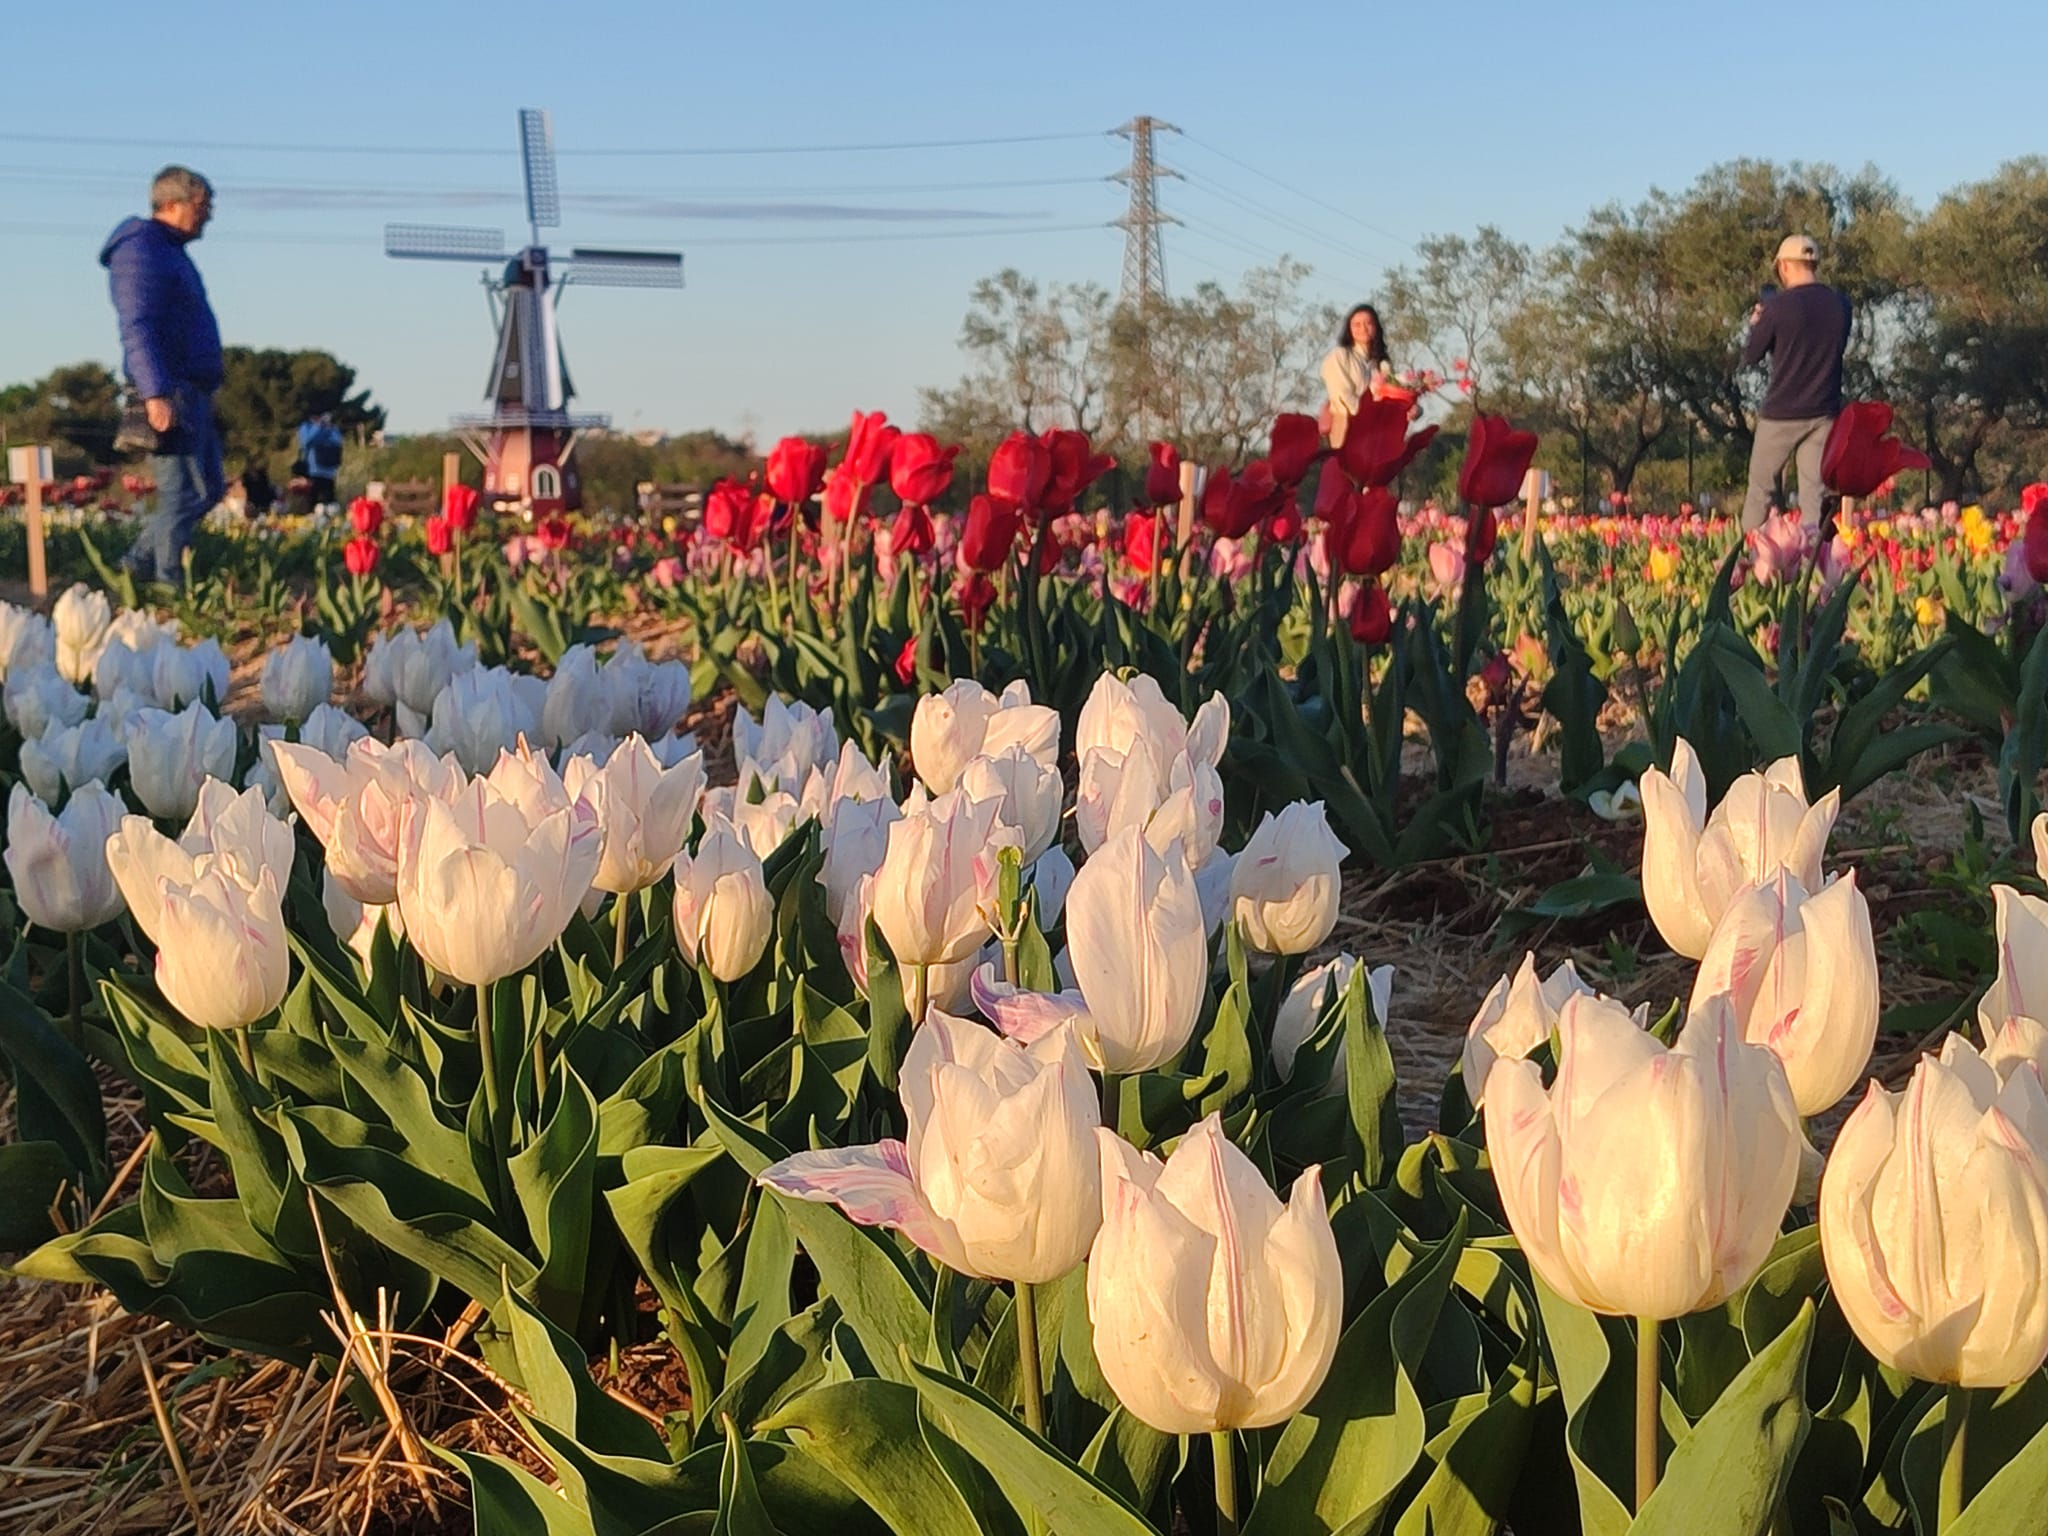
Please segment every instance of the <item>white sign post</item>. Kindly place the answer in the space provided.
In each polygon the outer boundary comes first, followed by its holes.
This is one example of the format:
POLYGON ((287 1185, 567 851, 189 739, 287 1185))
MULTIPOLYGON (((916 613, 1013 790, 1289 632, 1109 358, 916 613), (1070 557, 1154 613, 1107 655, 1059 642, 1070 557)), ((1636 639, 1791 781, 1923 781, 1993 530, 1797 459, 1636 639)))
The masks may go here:
POLYGON ((1526 473, 1522 488, 1524 515, 1522 531, 1522 554, 1525 562, 1533 558, 1540 510, 1543 502, 1550 494, 1551 480, 1547 471, 1533 467, 1526 473))
POLYGON ((9 480, 25 486, 25 512, 28 548, 28 572, 31 594, 38 603, 47 597, 47 576, 44 543, 42 485, 53 476, 52 454, 50 448, 34 445, 25 445, 8 449, 9 480))

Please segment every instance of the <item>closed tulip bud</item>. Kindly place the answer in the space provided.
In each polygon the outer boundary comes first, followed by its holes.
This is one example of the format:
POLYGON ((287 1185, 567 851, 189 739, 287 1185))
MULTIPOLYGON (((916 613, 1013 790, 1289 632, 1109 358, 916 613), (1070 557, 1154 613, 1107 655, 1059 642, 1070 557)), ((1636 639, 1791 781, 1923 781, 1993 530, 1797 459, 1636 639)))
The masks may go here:
POLYGON ((1088 1016, 1081 1038, 1094 1066, 1117 1075, 1153 1070, 1180 1058, 1199 1018, 1208 970, 1207 936, 1194 881, 1178 848, 1160 854, 1133 829, 1128 828, 1112 837, 1078 872, 1066 897, 1068 953, 1088 1016))
POLYGON ((1724 998, 1711 998, 1692 1013, 1675 1047, 1668 1050, 1618 1003, 1582 994, 1565 1001, 1558 1020, 1559 1063, 1556 1081, 1546 1093, 1538 1066, 1521 1058, 1502 1058, 1485 1081, 1487 1151, 1507 1219, 1532 1266, 1551 1288, 1577 1305, 1602 1313, 1666 1320, 1717 1305, 1749 1282, 1770 1251, 1796 1185, 1803 1141, 1785 1070, 1770 1052, 1743 1042, 1733 1010, 1724 998))
POLYGON ((289 957, 279 883, 262 847, 228 852, 198 852, 161 836, 143 817, 127 817, 106 845, 106 859, 138 925, 157 945, 155 978, 166 999, 195 1026, 219 1029, 245 1028, 280 1006, 289 984, 289 957))
MULTIPOLYGON (((1315 1033, 1327 1010, 1348 991, 1359 962, 1346 952, 1302 975, 1288 992, 1275 1016, 1270 1048, 1271 1061, 1279 1077, 1291 1080, 1300 1050, 1315 1033)), ((1389 964, 1368 971, 1367 983, 1374 1019, 1382 1030, 1388 1027, 1395 968, 1389 964)), ((1348 1051, 1344 1038, 1340 1034, 1324 1093, 1341 1097, 1347 1090, 1348 1051)))
POLYGON ((1462 1079, 1465 1092, 1475 1109, 1483 1105, 1487 1079, 1497 1059, 1525 1057, 1552 1036, 1565 1003, 1575 996, 1596 996, 1594 989, 1584 984, 1571 961, 1562 962, 1547 979, 1538 979, 1533 953, 1526 954, 1514 977, 1501 976, 1491 988, 1470 1023, 1462 1055, 1462 1079))
POLYGON ((184 821, 197 807, 200 789, 209 777, 226 781, 232 772, 238 736, 232 720, 217 719, 204 706, 196 703, 175 714, 153 709, 140 710, 130 730, 128 742, 131 782, 134 792, 151 815, 163 820, 184 821))
POLYGON ((750 972, 764 953, 773 932, 774 910, 759 859, 728 823, 710 822, 695 854, 680 854, 675 863, 674 919, 679 946, 690 963, 703 965, 720 982, 735 982, 750 972))
POLYGON ((1966 1387, 2004 1387, 2033 1377, 2048 1357, 2048 1101, 2036 1069, 2024 1064, 2003 1080, 1960 1036, 1950 1035, 1939 1058, 1922 1057, 1905 1092, 1891 1095, 1874 1081, 1839 1133, 1821 1181, 1818 1224, 1831 1291, 1859 1340, 1885 1365, 1924 1380, 1966 1387))
POLYGON ((113 619, 111 604, 106 595, 77 582, 61 595, 50 610, 55 637, 55 660, 59 672, 66 680, 75 684, 89 684, 113 619))
POLYGON ((1245 926, 1246 941, 1254 948, 1273 954, 1305 954, 1324 941, 1335 926, 1341 888, 1340 867, 1346 848, 1329 827, 1321 802, 1294 802, 1276 816, 1268 812, 1237 857, 1231 880, 1232 915, 1245 926))
POLYGON ((56 817, 19 782, 10 791, 4 861, 12 882, 16 904, 32 924, 64 934, 89 930, 118 916, 125 904, 107 863, 106 843, 122 822, 124 809, 120 800, 92 781, 77 788, 56 817))
POLYGON ((996 708, 996 697, 972 678, 956 680, 941 693, 920 698, 913 713, 910 730, 911 753, 918 775, 931 794, 942 794, 954 788, 967 762, 980 752, 987 725, 996 708))
POLYGON ((889 827, 887 852, 873 884, 873 916, 898 964, 924 966, 957 963, 970 957, 988 937, 988 926, 980 910, 976 858, 989 844, 999 810, 997 802, 973 799, 956 790, 932 799, 918 785, 904 805, 902 818, 889 827))
POLYGON ((192 645, 160 644, 152 651, 150 686, 145 691, 153 696, 159 708, 176 711, 191 703, 211 701, 209 707, 217 711, 229 692, 231 667, 217 640, 209 638, 192 645))
POLYGON ((1798 759, 1791 757, 1737 780, 1710 816, 1707 812, 1705 776, 1691 747, 1681 738, 1675 747, 1671 774, 1652 768, 1640 780, 1645 817, 1642 881, 1646 905, 1661 935, 1676 953, 1700 959, 1722 914, 1740 892, 1786 868, 1808 891, 1820 888, 1822 858, 1841 801, 1838 789, 1810 805, 1804 796, 1798 759))
POLYGON ((489 779, 472 780, 447 800, 427 795, 405 800, 400 812, 396 896, 409 940, 430 966, 465 985, 481 985, 526 968, 556 941, 588 891, 602 850, 601 831, 587 802, 561 797, 560 807, 540 812, 538 805, 523 805, 489 779))
POLYGON ((902 815, 896 803, 885 796, 866 800, 845 796, 832 801, 820 820, 825 854, 818 878, 824 887, 827 912, 836 926, 843 923, 862 881, 879 871, 887 852, 889 829, 902 815))
POLYGON ((1994 886, 1997 971, 1979 1007, 1979 1019, 1987 1037, 2008 1019, 2017 1016, 2048 1022, 2048 902, 2008 886, 1994 886))
POLYGON ((56 644, 54 629, 49 619, 31 609, 10 603, 0 602, 0 681, 18 665, 32 665, 38 660, 54 664, 56 644))
POLYGON ((431 724, 424 738, 436 754, 452 754, 466 773, 488 773, 502 752, 511 751, 524 739, 537 742, 542 739, 541 718, 547 686, 536 678, 514 675, 503 668, 475 668, 455 674, 433 703, 431 724))
POLYGON ((93 781, 106 782, 126 760, 127 750, 106 719, 89 718, 70 728, 51 720, 42 737, 22 742, 19 759, 20 773, 40 799, 55 803, 65 791, 93 781))
POLYGON ((475 644, 457 645, 451 625, 445 619, 422 631, 408 628, 377 636, 364 665, 363 692, 385 706, 402 705, 417 717, 429 716, 440 693, 458 673, 473 669, 477 664, 475 644))
POLYGON ((603 845, 593 884, 599 890, 626 895, 655 884, 673 866, 689 837, 703 787, 702 756, 692 755, 677 766, 664 770, 644 739, 633 734, 614 751, 600 769, 587 758, 572 759, 563 781, 568 795, 588 800, 602 830, 603 845))
POLYGON ((1047 766, 1030 755, 1021 744, 1013 744, 996 755, 977 756, 966 764, 959 781, 961 790, 972 799, 993 799, 1000 805, 999 818, 1021 835, 1023 863, 1031 864, 1058 840, 1065 786, 1057 767, 1047 766))
POLYGON ((732 740, 736 762, 760 764, 779 785, 784 779, 793 779, 792 789, 799 787, 812 767, 832 767, 841 749, 830 708, 818 712, 800 702, 786 704, 777 696, 770 696, 759 724, 743 705, 735 711, 732 722, 732 740))
POLYGON ((72 687, 48 660, 40 658, 11 667, 0 694, 8 721, 23 740, 42 738, 53 722, 65 727, 73 726, 85 719, 92 703, 90 696, 72 687))
POLYGON ((1270 1426, 1288 1420, 1312 1399, 1329 1371, 1340 1333, 1344 1286, 1339 1255, 1321 1194, 1319 1168, 1299 1175, 1284 1207, 1249 1158, 1228 1142, 1214 1113, 1188 1132, 1164 1164, 1101 1128, 1102 1224, 1088 1266, 1086 1295, 1103 1377, 1132 1416, 1166 1434, 1188 1434, 1270 1426))
POLYGON ((1027 1048, 935 1009, 910 1043, 900 1078, 908 1137, 867 1146, 800 1153, 765 1169, 759 1182, 790 1197, 837 1204, 857 1223, 893 1227, 942 1264, 964 1275, 1034 1284, 1056 1281, 1083 1262, 1096 1235, 1102 1207, 1095 1133, 1099 1118, 1094 1087, 1068 1036, 1059 1033, 1027 1048))
POLYGON ((265 710, 275 720, 293 722, 304 720, 316 707, 329 701, 333 686, 333 661, 326 644, 305 635, 294 635, 286 644, 269 652, 261 676, 261 694, 265 710))
POLYGON ((541 716, 541 737, 549 746, 558 748, 587 734, 609 732, 614 712, 614 701, 605 680, 601 678, 596 654, 587 644, 570 646, 558 659, 553 676, 547 681, 541 716))
POLYGON ((1781 868, 1776 877, 1739 895, 1725 912, 1700 963, 1690 1005, 1697 1008, 1712 993, 1728 996, 1747 1041, 1770 1049, 1784 1065, 1799 1114, 1815 1116, 1831 1107, 1862 1078, 1874 1044, 1880 1014, 1877 962, 1868 906, 1851 873, 1810 896, 1795 877, 1781 868))

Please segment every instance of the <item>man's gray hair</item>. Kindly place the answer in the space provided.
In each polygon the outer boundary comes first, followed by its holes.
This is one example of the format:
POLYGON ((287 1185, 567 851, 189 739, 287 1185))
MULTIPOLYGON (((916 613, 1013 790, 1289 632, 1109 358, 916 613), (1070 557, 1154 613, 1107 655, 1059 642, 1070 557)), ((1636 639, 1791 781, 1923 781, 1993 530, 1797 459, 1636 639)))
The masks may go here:
POLYGON ((158 172, 152 183, 151 192, 151 205, 153 210, 181 203, 190 203, 203 196, 210 199, 213 191, 211 183, 199 173, 180 165, 169 165, 158 172))

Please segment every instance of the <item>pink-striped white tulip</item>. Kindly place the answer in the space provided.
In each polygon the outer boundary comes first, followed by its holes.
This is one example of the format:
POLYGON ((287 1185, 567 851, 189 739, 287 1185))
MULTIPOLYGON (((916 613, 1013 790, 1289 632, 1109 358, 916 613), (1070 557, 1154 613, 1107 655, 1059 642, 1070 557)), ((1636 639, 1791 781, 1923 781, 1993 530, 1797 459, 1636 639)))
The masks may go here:
POLYGON ((1485 1119, 1489 1159, 1507 1219, 1531 1264, 1553 1290, 1578 1305, 1600 1313, 1669 1319, 1716 1305, 1747 1283, 1767 1257, 1795 1188, 1803 1140, 1784 1069, 1770 1052, 1743 1042, 1731 1005, 1716 997, 1692 1013, 1675 1047, 1668 1050, 1617 1002, 1581 994, 1566 1001, 1559 1016, 1560 1065, 1547 1093, 1538 1066, 1523 1058, 1502 1058, 1487 1076, 1485 1119))
POLYGON ((1116 1075, 1152 1070, 1180 1057, 1199 1017, 1208 970, 1207 938, 1194 881, 1177 846, 1160 855, 1132 828, 1125 828, 1088 860, 1076 876, 1065 901, 1068 953, 1087 1016, 1082 1043, 1095 1067, 1116 1075))
POLYGON ((1960 1036, 1949 1036, 1938 1059, 1923 1056, 1903 1094, 1889 1094, 1875 1080, 1838 1135, 1820 1187, 1819 1228, 1830 1289, 1860 1341, 1885 1365, 1925 1380, 1969 1387, 2003 1387, 2032 1377, 2048 1357, 2048 1101, 2035 1068, 2022 1064, 2004 1080, 1960 1036))
POLYGON ((452 756, 438 757, 418 740, 402 739, 387 745, 370 737, 352 742, 339 762, 314 746, 273 741, 267 747, 291 802, 326 852, 326 868, 347 893, 363 904, 382 906, 396 902, 402 811, 412 799, 449 799, 463 787, 464 774, 452 756))
POLYGON ((1102 1207, 1094 1132, 1099 1120, 1096 1091, 1069 1037, 1059 1032, 1028 1048, 935 1008, 913 1038, 900 1077, 908 1139, 797 1154, 765 1169, 759 1182, 790 1197, 836 1204, 857 1224, 891 1226, 948 1268, 973 1277, 1039 1284, 1057 1280, 1083 1262, 1095 1237, 1102 1207))
POLYGON ((1527 953, 1515 974, 1498 978, 1470 1022, 1462 1054, 1462 1078, 1465 1091, 1475 1109, 1483 1106, 1487 1080, 1497 1060, 1506 1057, 1523 1058, 1550 1038, 1564 1004, 1576 995, 1594 996, 1595 990, 1583 982, 1571 960, 1561 962, 1546 980, 1538 977, 1533 953, 1527 953))
POLYGON ((1329 827, 1322 802, 1293 802, 1276 815, 1268 812, 1236 858, 1231 877, 1232 916, 1244 925, 1246 942, 1255 949, 1274 954, 1305 954, 1324 941, 1335 926, 1341 891, 1340 867, 1346 847, 1329 827))
POLYGON ((718 981, 733 982, 754 969, 773 934, 774 909, 758 856, 723 818, 710 821, 695 853, 682 853, 676 858, 673 914, 679 947, 691 963, 704 965, 718 981))
POLYGON ((55 815, 20 782, 9 793, 5 863, 13 884, 16 903, 30 922, 54 932, 83 932, 115 918, 125 903, 107 863, 106 845, 123 821, 124 804, 96 781, 89 781, 74 790, 60 814, 55 815))
POLYGON ((1015 829, 1021 838, 1023 862, 1030 865, 1058 840, 1064 794, 1063 780, 1056 765, 1047 766, 1019 744, 1013 744, 998 754, 974 756, 961 768, 958 787, 971 798, 997 801, 999 819, 1015 829))
POLYGON ((1681 738, 1675 747, 1671 774, 1652 768, 1640 780, 1645 817, 1642 880, 1646 905, 1661 935, 1675 952, 1695 960, 1702 956, 1722 914, 1741 891, 1787 868, 1809 892, 1821 887, 1821 860, 1841 801, 1838 789, 1809 804, 1804 794, 1798 759, 1788 758, 1737 780, 1709 816, 1705 775, 1690 745, 1681 738))
POLYGON ((1875 1040, 1880 1014, 1879 981, 1869 910, 1852 871, 1811 895, 1789 871, 1780 868, 1776 876, 1739 894, 1725 911, 1699 964, 1690 1007, 1699 1007, 1709 995, 1724 994, 1732 1003, 1746 1040, 1769 1049, 1783 1062, 1799 1114, 1812 1117, 1835 1105, 1864 1075, 1875 1040))
POLYGON ((917 785, 904 805, 902 817, 888 827, 887 850, 872 887, 872 914, 897 963, 905 965, 953 964, 969 958, 988 937, 989 927, 981 909, 982 886, 976 858, 989 846, 1000 808, 995 800, 977 800, 955 789, 932 799, 917 785))
POLYGON ((1251 1160, 1227 1140, 1214 1113, 1187 1133, 1164 1164, 1101 1128, 1102 1225, 1088 1265, 1087 1292, 1098 1363, 1119 1400, 1137 1419, 1166 1434, 1189 1434, 1274 1425, 1290 1418, 1312 1399, 1329 1371, 1341 1328, 1344 1276, 1321 1192, 1319 1168, 1300 1174, 1284 1207, 1251 1160))
POLYGON ((1057 768, 1059 751, 1059 720, 1056 710, 1032 703, 1028 685, 1019 679, 997 696, 972 679, 959 679, 941 693, 921 697, 911 719, 910 745, 919 778, 934 796, 955 788, 966 764, 979 755, 997 756, 1015 746, 1047 768, 1057 768))
POLYGON ((2009 1017, 2023 1017, 2048 1022, 2048 902, 2006 886, 1994 886, 1993 890, 1998 963, 1994 979, 1979 1006, 1979 1020, 1987 1038, 2009 1017))
POLYGON ((644 738, 636 734, 628 736, 600 767, 588 758, 571 757, 562 782, 567 795, 588 801, 602 829, 603 848, 592 884, 597 890, 626 895, 654 885, 669 871, 688 839, 704 784, 702 755, 694 754, 665 770, 644 738))

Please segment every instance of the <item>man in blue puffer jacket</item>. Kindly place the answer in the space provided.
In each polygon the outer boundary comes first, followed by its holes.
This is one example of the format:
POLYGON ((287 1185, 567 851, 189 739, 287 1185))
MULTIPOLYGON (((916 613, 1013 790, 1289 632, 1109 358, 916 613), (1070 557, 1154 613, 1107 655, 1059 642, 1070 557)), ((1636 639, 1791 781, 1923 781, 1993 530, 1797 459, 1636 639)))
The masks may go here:
POLYGON ((156 482, 156 509, 124 559, 124 567, 139 580, 178 581, 193 529, 225 492, 221 447, 211 397, 224 380, 220 334, 200 276, 185 247, 201 235, 212 215, 213 191, 207 179, 179 165, 158 173, 151 190, 152 217, 126 219, 111 233, 98 259, 110 271, 112 297, 119 321, 126 377, 141 399, 159 444, 149 466, 156 482))

